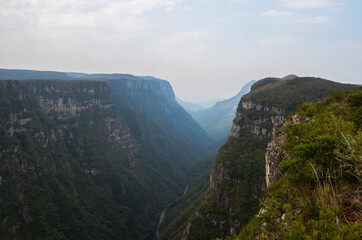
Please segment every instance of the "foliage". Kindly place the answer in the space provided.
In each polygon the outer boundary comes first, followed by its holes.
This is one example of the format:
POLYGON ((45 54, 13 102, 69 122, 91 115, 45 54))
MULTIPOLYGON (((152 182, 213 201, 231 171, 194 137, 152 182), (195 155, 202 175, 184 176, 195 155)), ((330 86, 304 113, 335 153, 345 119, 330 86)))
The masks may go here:
POLYGON ((36 101, 18 81, 0 81, 0 87, 1 111, 0 128, 5 134, 1 135, 2 140, 1 144, 0 169, 1 182, 0 187, 0 218, 2 222, 0 233, 1 239, 63 239, 96 238, 102 231, 106 239, 124 235, 127 223, 121 219, 131 215, 130 209, 119 205, 104 195, 103 190, 94 183, 82 170, 79 165, 66 149, 63 142, 56 133, 56 124, 43 114, 36 101), (23 119, 28 117, 32 119, 24 125, 14 119, 23 119), (46 141, 45 136, 50 136, 55 133, 55 139, 50 138, 46 141), (8 132, 13 128, 14 134, 8 132), (10 146, 4 143, 11 142, 10 146), (47 141, 47 147, 43 144, 47 141))
POLYGON ((253 87, 251 92, 243 97, 244 100, 250 100, 260 104, 271 105, 285 110, 287 114, 294 112, 298 106, 304 103, 317 101, 327 97, 329 93, 338 89, 345 90, 351 90, 357 87, 356 85, 346 84, 342 84, 318 78, 306 77, 299 77, 294 79, 288 80, 273 78, 269 78, 258 81, 253 87))
POLYGON ((221 169, 226 169, 227 173, 223 177, 222 182, 216 182, 217 190, 208 189, 207 197, 198 207, 196 211, 198 214, 191 217, 188 223, 191 227, 188 235, 188 239, 213 239, 228 236, 230 227, 238 223, 242 225, 246 224, 249 220, 258 210, 258 200, 261 195, 265 175, 264 150, 266 146, 266 141, 255 139, 248 135, 245 135, 238 139, 231 137, 228 140, 220 149, 215 163, 217 167, 215 171, 224 171, 221 169))
MULTIPOLYGON (((318 78, 284 78, 283 79, 269 78, 261 80, 254 84, 250 93, 243 96, 237 109, 238 117, 234 120, 235 128, 240 127, 238 134, 241 138, 237 139, 231 137, 219 151, 211 181, 215 182, 210 188, 205 200, 201 203, 194 216, 188 220, 191 224, 190 233, 186 235, 190 239, 205 239, 222 238, 228 235, 234 235, 234 231, 239 231, 259 209, 259 202, 265 183, 265 161, 264 157, 267 142, 259 139, 267 140, 272 133, 276 121, 283 120, 283 116, 294 112, 300 104, 319 100, 326 96, 332 91, 338 89, 347 90, 356 88, 355 85, 342 84, 318 78), (247 100, 251 101, 259 107, 244 109, 242 102, 247 100), (256 130, 261 129, 262 135, 255 135, 256 130), (221 177, 224 179, 215 181, 221 177)), ((311 146, 308 151, 313 152, 315 148, 324 147, 319 151, 323 159, 322 152, 334 144, 334 139, 330 139, 326 144, 322 138, 317 146, 311 146)), ((301 170, 298 166, 292 165, 296 172, 295 178, 303 174, 303 165, 301 170)))
POLYGON ((238 239, 359 239, 362 228, 361 199, 360 194, 362 162, 361 119, 360 112, 362 108, 362 88, 346 93, 339 91, 335 92, 321 102, 305 104, 298 109, 297 114, 294 118, 297 122, 291 122, 283 129, 287 134, 287 138, 283 148, 290 154, 289 158, 283 160, 281 166, 282 178, 267 190, 261 204, 261 211, 239 234, 238 239))
POLYGON ((208 184, 208 176, 203 176, 196 185, 192 186, 188 193, 170 204, 167 209, 167 214, 164 220, 164 223, 161 229, 160 240, 181 239, 183 233, 187 226, 188 220, 196 210, 196 209, 203 199, 207 190, 208 184))
MULTIPOLYGON (((187 183, 187 179, 192 179, 194 173, 188 172, 183 161, 195 162, 206 155, 202 149, 194 144, 193 135, 189 136, 185 133, 176 140, 170 137, 176 133, 169 125, 161 126, 149 116, 150 112, 143 112, 130 103, 141 105, 140 98, 128 95, 121 99, 112 91, 108 82, 99 80, 24 80, 20 81, 0 81, 0 221, 4 224, 0 225, 0 239, 153 239, 160 213, 165 206, 181 195, 187 183), (64 118, 56 111, 44 112, 39 105, 41 99, 75 104, 83 109, 70 118, 64 118), (187 142, 187 145, 177 146, 181 142, 187 142), (132 157, 136 160, 132 167, 132 157)), ((147 95, 148 107, 157 109, 170 107, 163 98, 151 91, 143 93, 147 95)), ((184 125, 190 123, 180 110, 168 122, 182 119, 184 125)), ((201 128, 191 124, 191 134, 198 127, 202 134, 201 128)), ((164 120, 168 116, 163 114, 164 120)))

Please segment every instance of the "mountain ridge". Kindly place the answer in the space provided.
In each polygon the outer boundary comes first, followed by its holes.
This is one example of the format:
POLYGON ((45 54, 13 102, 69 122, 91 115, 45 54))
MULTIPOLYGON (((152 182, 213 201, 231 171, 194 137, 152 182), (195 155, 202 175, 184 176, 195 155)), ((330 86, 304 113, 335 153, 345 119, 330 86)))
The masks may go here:
POLYGON ((316 101, 326 97, 330 92, 338 89, 349 90, 356 88, 356 85, 341 84, 318 78, 293 77, 292 79, 285 79, 267 78, 260 80, 253 85, 250 92, 241 98, 230 136, 226 143, 220 149, 214 167, 210 175, 209 187, 205 197, 189 220, 182 236, 182 240, 193 239, 205 239, 224 238, 228 236, 235 237, 239 232, 259 210, 259 201, 265 188, 265 153, 268 141, 273 137, 273 129, 284 123, 288 114, 296 110, 299 105, 305 102, 316 101))

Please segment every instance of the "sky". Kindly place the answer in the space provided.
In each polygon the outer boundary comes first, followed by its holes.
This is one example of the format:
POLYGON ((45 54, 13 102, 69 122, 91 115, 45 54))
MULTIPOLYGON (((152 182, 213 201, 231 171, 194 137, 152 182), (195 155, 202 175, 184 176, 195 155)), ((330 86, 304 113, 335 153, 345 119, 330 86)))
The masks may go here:
POLYGON ((91 0, 0 0, 0 68, 47 70, 94 73, 128 73, 136 75, 150 75, 167 80, 171 83, 177 96, 186 100, 214 98, 227 98, 236 94, 246 82, 267 77, 282 77, 289 74, 320 77, 340 82, 362 84, 362 0, 91 0))

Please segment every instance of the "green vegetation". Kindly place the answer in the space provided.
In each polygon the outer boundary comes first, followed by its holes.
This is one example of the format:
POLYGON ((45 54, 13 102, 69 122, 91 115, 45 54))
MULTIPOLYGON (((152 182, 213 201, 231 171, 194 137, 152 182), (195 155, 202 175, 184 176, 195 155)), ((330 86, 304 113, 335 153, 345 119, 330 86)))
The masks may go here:
MULTIPOLYGON (((0 239, 153 239, 160 213, 168 204, 181 196, 185 187, 194 177, 194 173, 187 168, 187 163, 195 163, 207 154, 196 142, 200 139, 208 140, 203 130, 177 105, 172 103, 157 89, 121 89, 111 88, 111 82, 99 80, 0 80, 0 223, 0 239), (175 130, 178 122, 187 130, 177 136, 182 130, 175 130), (144 94, 146 102, 141 101, 144 94), (123 92, 129 92, 121 97, 123 92)), ((127 88, 126 81, 119 80, 123 87, 127 88)))
POLYGON ((217 166, 214 178, 222 172, 222 179, 214 180, 218 190, 213 189, 209 189, 207 196, 197 209, 198 214, 191 217, 188 221, 191 225, 188 239, 196 239, 203 240, 224 237, 230 234, 229 229, 233 228, 237 229, 241 225, 245 225, 249 220, 253 216, 258 212, 258 199, 261 195, 265 176, 264 150, 266 146, 266 141, 255 139, 248 135, 245 135, 239 139, 231 137, 221 148, 217 157, 215 165, 217 166), (223 172, 225 168, 227 172, 223 172))
MULTIPOLYGON (((189 220, 190 227, 184 238, 191 239, 207 239, 222 238, 236 235, 260 209, 259 203, 265 186, 265 154, 267 143, 272 136, 273 127, 279 127, 275 122, 282 124, 283 119, 287 119, 287 114, 293 113, 301 104, 323 99, 332 91, 339 89, 344 90, 350 90, 358 87, 354 85, 342 84, 317 78, 309 78, 290 77, 282 79, 270 78, 261 80, 254 84, 250 93, 242 97, 237 110, 238 116, 234 121, 235 129, 239 129, 237 134, 238 138, 230 137, 226 144, 220 148, 211 178, 211 183, 206 197, 189 220), (243 108, 241 101, 251 101, 248 109, 243 108)), ((300 167, 291 165, 291 169, 295 169, 296 176, 304 174, 296 172, 300 167)), ((317 149, 311 148, 310 154, 317 149)))
POLYGON ((167 213, 162 226, 161 231, 160 240, 169 240, 173 239, 177 240, 181 239, 183 233, 187 226, 187 221, 190 216, 195 212, 197 207, 203 199, 207 190, 208 184, 208 176, 204 176, 204 177, 200 179, 196 185, 192 186, 190 190, 183 196, 170 204, 167 209, 167 213))
MULTIPOLYGON (((130 76, 126 79, 110 80, 42 80, 0 81, 0 239, 154 239, 160 212, 168 205, 168 211, 161 229, 161 239, 179 239, 188 228, 188 239, 206 239, 224 237, 239 232, 259 210, 259 201, 263 192, 265 171, 264 155, 267 142, 240 128, 240 138, 230 137, 217 156, 211 180, 212 186, 207 190, 209 166, 213 164, 213 158, 203 162, 197 162, 208 154, 204 149, 210 142, 205 133, 175 101, 169 83, 162 81, 149 82, 130 76), (182 196, 186 185, 190 186, 189 194, 182 196)), ((293 157, 283 160, 282 168, 283 178, 267 191, 260 214, 240 233, 240 237, 289 238, 305 237, 327 239, 337 236, 352 240, 360 229, 360 184, 361 162, 361 90, 347 94, 339 91, 323 102, 304 105, 298 112, 301 124, 291 124, 284 130, 289 138, 284 147, 293 157)), ((277 80, 261 82, 247 98, 252 99, 257 96, 268 105, 283 107, 282 102, 293 103, 285 109, 295 109, 297 103, 319 99, 331 89, 354 87, 338 84, 320 90, 316 85, 321 79, 296 79, 294 83, 284 80, 281 84, 277 80), (291 94, 298 96, 296 101, 290 100, 291 94), (315 88, 307 87, 309 82, 315 88)), ((251 118, 268 117, 268 113, 248 112, 251 118)), ((273 128, 270 123, 262 123, 264 128, 273 128)))
POLYGON ((304 103, 320 100, 327 96, 329 93, 338 89, 347 91, 355 88, 357 86, 350 84, 342 84, 324 79, 309 77, 295 77, 297 78, 287 80, 274 78, 268 78, 258 81, 252 88, 252 92, 243 97, 244 100, 250 100, 259 103, 273 106, 284 109, 288 115, 296 110, 296 107, 304 103))
POLYGON ((120 206, 104 195, 103 190, 99 187, 87 176, 67 150, 64 143, 56 132, 57 125, 43 114, 36 101, 18 81, 0 81, 0 90, 1 107, 0 128, 1 133, 0 140, 0 174, 1 178, 0 191, 0 216, 1 222, 0 239, 64 239, 97 238, 101 231, 106 238, 114 238, 118 236, 127 236, 126 227, 130 222, 132 213, 129 208, 120 206), (25 125, 15 121, 15 115, 17 119, 32 118, 25 125), (13 135, 11 129, 15 130, 13 135))
POLYGON ((289 153, 290 157, 281 160, 281 179, 270 187, 266 192, 261 203, 261 211, 239 234, 238 239, 359 239, 362 229, 361 181, 362 159, 362 127, 361 123, 362 109, 362 88, 347 93, 340 91, 335 92, 329 97, 320 102, 305 104, 298 109, 297 116, 299 123, 289 122, 283 130, 288 134, 283 148, 289 153))

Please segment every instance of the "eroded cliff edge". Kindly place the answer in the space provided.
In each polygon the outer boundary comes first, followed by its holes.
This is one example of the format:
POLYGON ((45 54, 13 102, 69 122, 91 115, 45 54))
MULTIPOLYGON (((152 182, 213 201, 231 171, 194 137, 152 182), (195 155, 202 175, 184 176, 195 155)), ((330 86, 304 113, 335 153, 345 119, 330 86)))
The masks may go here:
POLYGON ((301 103, 319 100, 327 96, 330 92, 338 89, 349 90, 357 86, 337 83, 319 78, 302 78, 295 76, 288 76, 284 78, 267 78, 259 81, 252 86, 251 92, 243 97, 240 101, 229 139, 220 150, 213 171, 211 172, 209 189, 203 202, 199 207, 195 215, 190 218, 187 228, 184 233, 183 239, 207 239, 220 238, 228 236, 235 236, 238 232, 259 210, 259 201, 267 183, 269 184, 279 177, 278 166, 279 162, 273 160, 280 157, 279 151, 285 136, 282 134, 269 145, 268 162, 265 161, 265 155, 268 142, 272 141, 275 128, 280 127, 287 120, 287 115, 293 113, 301 103), (266 170, 268 174, 268 180, 266 180, 266 170))

